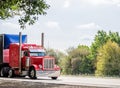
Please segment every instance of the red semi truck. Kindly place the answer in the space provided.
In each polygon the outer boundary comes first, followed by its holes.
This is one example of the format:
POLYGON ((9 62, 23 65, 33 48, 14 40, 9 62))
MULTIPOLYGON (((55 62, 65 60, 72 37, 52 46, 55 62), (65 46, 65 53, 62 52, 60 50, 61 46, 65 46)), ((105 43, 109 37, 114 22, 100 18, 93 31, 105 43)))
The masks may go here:
POLYGON ((57 79, 60 74, 60 67, 55 64, 55 58, 50 56, 47 56, 45 50, 42 46, 34 44, 27 44, 27 35, 22 35, 20 32, 19 35, 9 34, 1 34, 0 37, 0 76, 3 77, 12 77, 19 76, 23 77, 28 76, 32 79, 36 79, 37 77, 41 77, 46 76, 51 77, 53 79, 57 79))

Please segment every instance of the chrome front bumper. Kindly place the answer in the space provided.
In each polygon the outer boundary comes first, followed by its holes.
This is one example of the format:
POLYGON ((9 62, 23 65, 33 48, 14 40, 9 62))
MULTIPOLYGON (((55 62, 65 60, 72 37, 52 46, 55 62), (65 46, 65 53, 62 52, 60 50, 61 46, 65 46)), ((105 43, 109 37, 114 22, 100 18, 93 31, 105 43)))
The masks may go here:
POLYGON ((56 71, 45 71, 39 70, 41 71, 36 71, 36 76, 39 77, 56 77, 60 76, 60 70, 56 71))

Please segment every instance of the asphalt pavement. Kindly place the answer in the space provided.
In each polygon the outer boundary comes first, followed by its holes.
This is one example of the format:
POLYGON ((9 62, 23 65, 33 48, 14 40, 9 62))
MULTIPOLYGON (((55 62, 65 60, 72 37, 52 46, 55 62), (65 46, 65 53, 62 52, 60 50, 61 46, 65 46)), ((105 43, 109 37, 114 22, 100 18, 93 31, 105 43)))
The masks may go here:
MULTIPOLYGON (((107 78, 109 77, 105 78, 89 77, 73 76, 61 76, 56 80, 52 80, 51 78, 45 77, 39 77, 38 79, 34 80, 29 79, 28 77, 24 78, 0 78, 0 85, 2 85, 4 81, 8 83, 11 82, 19 82, 19 83, 21 82, 26 83, 24 82, 31 83, 35 83, 48 85, 52 84, 53 86, 53 84, 58 85, 64 85, 64 86, 68 85, 69 87, 72 86, 71 88, 120 88, 120 78, 107 78)), ((53 88, 52 86, 47 88, 53 88)), ((58 88, 57 87, 57 86, 55 87, 54 85, 54 88, 58 88)), ((59 88, 63 88, 63 87, 59 87, 59 88)), ((64 87, 64 88, 68 88, 67 87, 64 87)), ((1 86, 0 88, 2 88, 1 86)))

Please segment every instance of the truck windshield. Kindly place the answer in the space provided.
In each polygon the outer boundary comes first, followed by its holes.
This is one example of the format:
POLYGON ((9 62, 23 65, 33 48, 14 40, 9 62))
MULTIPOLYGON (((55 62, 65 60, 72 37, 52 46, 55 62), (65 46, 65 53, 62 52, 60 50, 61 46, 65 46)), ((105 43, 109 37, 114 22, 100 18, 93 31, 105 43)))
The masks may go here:
POLYGON ((46 55, 45 52, 30 52, 30 56, 45 56, 46 55))

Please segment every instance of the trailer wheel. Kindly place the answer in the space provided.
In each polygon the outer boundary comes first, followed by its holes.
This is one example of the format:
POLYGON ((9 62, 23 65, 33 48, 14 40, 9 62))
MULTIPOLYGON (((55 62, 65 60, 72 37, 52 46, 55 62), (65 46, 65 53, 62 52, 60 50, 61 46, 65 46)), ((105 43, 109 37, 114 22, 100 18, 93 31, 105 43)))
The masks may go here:
POLYGON ((0 76, 3 77, 7 77, 8 75, 8 67, 2 67, 0 71, 0 76))
POLYGON ((14 77, 14 70, 13 69, 9 69, 8 76, 10 78, 14 77))
POLYGON ((1 77, 4 77, 4 73, 3 68, 1 68, 0 73, 1 77))
POLYGON ((33 67, 31 67, 29 71, 29 74, 28 74, 31 79, 37 79, 36 74, 35 68, 33 67))
POLYGON ((51 77, 51 79, 55 80, 59 77, 51 77))

